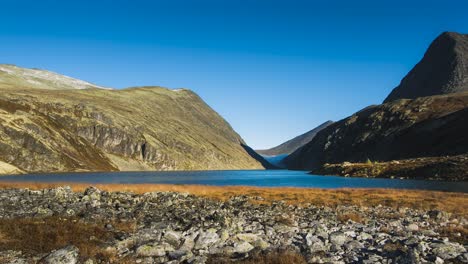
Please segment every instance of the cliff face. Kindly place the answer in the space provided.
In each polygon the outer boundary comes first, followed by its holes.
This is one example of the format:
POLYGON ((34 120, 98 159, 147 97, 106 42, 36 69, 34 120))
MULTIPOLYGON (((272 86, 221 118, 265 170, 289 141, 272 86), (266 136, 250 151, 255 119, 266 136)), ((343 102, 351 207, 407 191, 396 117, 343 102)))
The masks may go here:
POLYGON ((333 123, 333 121, 328 121, 305 133, 283 143, 277 146, 270 149, 262 150, 257 150, 257 152, 263 155, 271 156, 275 156, 285 154, 289 154, 311 141, 317 133, 333 123))
POLYGON ((421 61, 403 78, 399 86, 395 88, 385 100, 384 103, 400 99, 413 99, 419 97, 468 91, 468 35, 449 32, 445 32, 435 39, 428 49, 421 61))
POLYGON ((430 157, 446 155, 454 155, 468 153, 468 138, 465 133, 468 129, 468 92, 419 98, 412 100, 406 99, 366 108, 345 119, 331 125, 318 133, 313 140, 287 157, 285 161, 288 168, 309 170, 318 168, 326 163, 357 162, 364 162, 369 159, 373 161, 384 161, 422 157, 430 157))
POLYGON ((226 121, 201 100, 195 93, 185 89, 173 90, 157 87, 146 87, 117 90, 95 89, 101 87, 70 89, 48 89, 43 84, 48 83, 51 79, 34 80, 40 84, 39 89, 23 84, 24 78, 12 73, 6 73, 0 69, 0 169, 3 173, 16 172, 112 171, 125 170, 181 170, 222 169, 260 169, 264 167, 244 149, 245 143, 226 121), (23 80, 16 86, 11 80, 23 80))

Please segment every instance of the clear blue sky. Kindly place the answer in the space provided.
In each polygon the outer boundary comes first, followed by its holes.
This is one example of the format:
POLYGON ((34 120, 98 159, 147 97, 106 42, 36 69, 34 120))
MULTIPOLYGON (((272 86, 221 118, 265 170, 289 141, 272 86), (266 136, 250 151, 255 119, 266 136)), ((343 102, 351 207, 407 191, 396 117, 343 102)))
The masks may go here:
POLYGON ((158 85, 173 88, 185 87, 195 91, 230 123, 253 148, 271 147, 308 130, 327 120, 339 120, 368 105, 380 103, 391 90, 421 57, 432 39, 445 30, 468 33, 468 0, 424 1, 338 1, 212 0, 122 1, 0 0, 0 63, 10 63, 25 67, 43 68, 106 86, 120 88, 143 85, 158 85))

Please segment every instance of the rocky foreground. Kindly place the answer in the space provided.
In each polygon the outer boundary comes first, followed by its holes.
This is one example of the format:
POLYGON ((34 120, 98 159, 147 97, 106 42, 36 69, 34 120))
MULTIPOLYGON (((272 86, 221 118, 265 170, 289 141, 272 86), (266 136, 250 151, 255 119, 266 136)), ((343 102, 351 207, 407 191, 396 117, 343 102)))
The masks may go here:
POLYGON ((68 186, 44 190, 10 189, 0 190, 0 263, 225 263, 248 260, 257 254, 267 254, 271 252, 292 252, 300 257, 297 263, 468 263, 466 228, 468 223, 464 217, 437 210, 426 211, 407 208, 340 206, 333 208, 310 205, 296 206, 280 202, 267 203, 260 197, 234 196, 224 202, 182 193, 168 192, 152 192, 139 195, 127 192, 107 192, 91 187, 82 192, 73 192, 68 186), (58 248, 50 248, 51 243, 58 248))

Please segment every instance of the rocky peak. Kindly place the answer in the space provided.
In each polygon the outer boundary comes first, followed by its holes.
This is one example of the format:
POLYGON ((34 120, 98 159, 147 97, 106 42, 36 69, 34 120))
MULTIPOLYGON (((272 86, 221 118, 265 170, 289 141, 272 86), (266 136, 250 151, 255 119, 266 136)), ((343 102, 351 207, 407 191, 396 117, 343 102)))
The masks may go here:
POLYGON ((400 99, 413 99, 419 97, 459 92, 468 90, 468 34, 462 34, 451 32, 444 32, 432 42, 421 61, 403 78, 399 86, 396 87, 385 100, 384 103, 400 99))

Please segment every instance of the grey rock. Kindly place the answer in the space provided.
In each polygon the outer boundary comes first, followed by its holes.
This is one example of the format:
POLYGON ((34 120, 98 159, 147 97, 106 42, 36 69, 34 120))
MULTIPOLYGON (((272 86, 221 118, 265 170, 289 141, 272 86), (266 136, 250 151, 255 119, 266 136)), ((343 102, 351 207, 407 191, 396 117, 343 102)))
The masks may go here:
POLYGON ((173 251, 174 249, 168 244, 147 244, 141 246, 137 248, 136 252, 137 256, 148 257, 160 257, 165 256, 167 251, 173 251))
POLYGON ((411 232, 415 232, 419 230, 419 226, 418 225, 413 223, 413 224, 408 225, 406 228, 406 230, 411 232))
POLYGON ((179 232, 173 231, 166 231, 164 234, 164 239, 167 243, 176 248, 178 248, 180 245, 182 236, 179 232))
POLYGON ((346 241, 346 235, 344 233, 339 231, 334 231, 336 232, 332 232, 329 236, 329 239, 332 244, 336 246, 342 246, 346 241))
POLYGON ((79 249, 74 246, 67 246, 67 247, 53 251, 43 258, 40 262, 46 264, 74 264, 78 263, 79 249))
POLYGON ((352 240, 345 244, 345 248, 350 251, 357 250, 359 250, 363 248, 363 245, 359 242, 355 240, 352 240))
POLYGON ((215 229, 210 229, 204 232, 201 232, 197 240, 196 241, 194 248, 197 249, 201 249, 210 247, 212 245, 220 240, 220 238, 215 229))
POLYGON ((189 252, 185 250, 174 250, 176 251, 172 251, 168 253, 169 258, 172 259, 178 259, 182 258, 182 257, 187 255, 189 252))
POLYGON ((254 249, 254 246, 247 242, 239 242, 241 243, 236 243, 235 245, 231 247, 227 247, 224 249, 224 253, 229 256, 233 255, 234 254, 242 254, 247 253, 254 249))
POLYGON ((447 242, 444 242, 440 243, 433 243, 429 245, 433 248, 432 250, 435 255, 445 260, 455 258, 466 252, 466 249, 462 246, 458 244, 454 243, 447 242))

